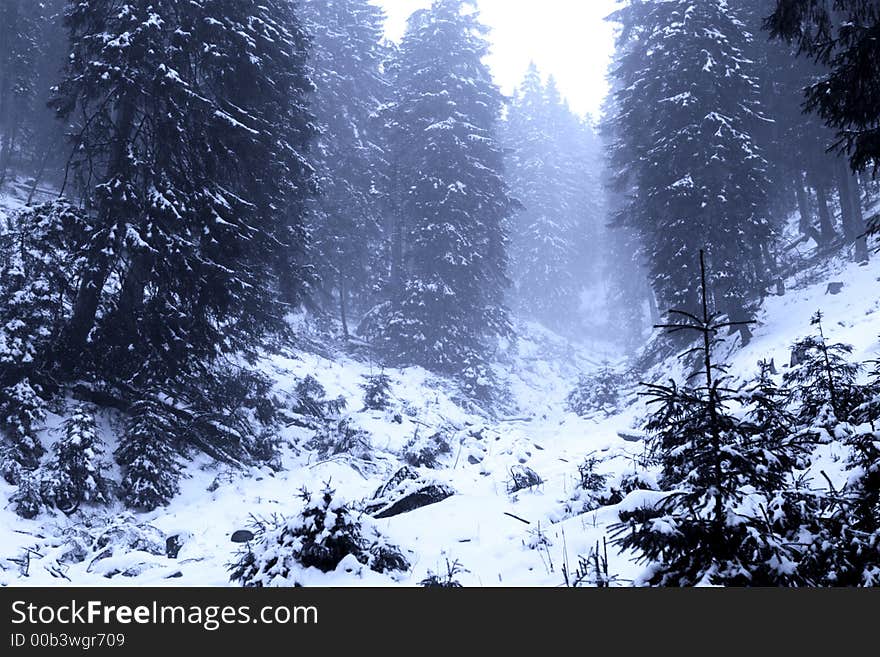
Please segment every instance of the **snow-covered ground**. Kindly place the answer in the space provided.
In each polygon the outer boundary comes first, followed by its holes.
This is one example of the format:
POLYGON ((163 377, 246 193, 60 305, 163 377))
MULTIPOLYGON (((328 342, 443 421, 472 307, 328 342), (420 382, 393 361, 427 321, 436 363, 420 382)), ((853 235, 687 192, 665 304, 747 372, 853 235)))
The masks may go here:
MULTIPOLYGON (((146 514, 128 514, 119 503, 107 510, 83 510, 72 516, 47 512, 34 521, 20 519, 8 507, 0 509, 0 585, 189 585, 228 586, 228 565, 238 550, 230 535, 251 525, 252 517, 293 516, 303 505, 297 494, 302 487, 318 492, 327 483, 352 503, 367 498, 403 465, 402 455, 411 439, 442 433, 452 446, 437 469, 421 471, 427 478, 451 486, 457 494, 436 504, 375 523, 379 530, 402 549, 413 566, 408 572, 388 577, 346 564, 334 573, 306 572, 298 581, 312 585, 415 585, 430 573, 445 574, 447 562, 461 564, 457 579, 465 586, 558 586, 564 583, 563 567, 573 572, 581 558, 603 541, 622 507, 632 508, 656 494, 637 490, 617 505, 582 514, 572 498, 580 465, 589 454, 602 460, 598 470, 611 475, 611 483, 632 470, 646 446, 636 439, 646 409, 633 390, 624 391, 623 411, 610 417, 581 418, 566 410, 565 400, 580 374, 597 370, 612 352, 604 345, 575 345, 534 326, 527 326, 516 355, 499 365, 497 373, 508 385, 512 399, 508 416, 492 419, 457 404, 454 386, 418 368, 386 371, 392 378, 392 408, 387 411, 361 411, 363 377, 375 372, 369 364, 341 356, 332 359, 307 353, 267 357, 264 364, 280 392, 290 391, 297 381, 310 374, 326 388, 328 398, 346 396, 352 423, 370 433, 371 449, 359 455, 321 460, 305 447, 311 432, 293 427, 285 432, 284 470, 233 471, 202 456, 189 466, 179 494, 168 507, 146 514), (112 524, 143 526, 144 539, 163 544, 166 537, 179 535, 182 546, 176 559, 135 549, 108 554, 84 537, 112 524), (508 494, 509 471, 518 465, 530 468, 544 480, 539 487, 508 494), (80 539, 81 559, 65 558, 80 539)), ((869 360, 880 354, 879 260, 875 257, 869 266, 856 266, 839 259, 823 265, 823 270, 810 278, 804 272, 788 282, 786 295, 766 299, 752 343, 732 354, 729 369, 734 376, 751 377, 761 359, 772 359, 783 372, 794 341, 811 332, 810 317, 819 309, 826 315, 825 330, 831 340, 854 344, 856 359, 869 360), (840 295, 828 294, 828 282, 844 283, 840 295)), ((609 572, 621 585, 634 579, 643 568, 608 545, 609 572)), ((58 436, 60 418, 50 418, 43 440, 48 447, 58 436)), ((673 360, 654 370, 657 378, 676 374, 673 360)), ((109 453, 114 447, 111 426, 103 426, 109 453)), ((0 499, 7 500, 14 489, 0 482, 0 499)), ((829 462, 836 457, 833 444, 826 449, 829 462)))

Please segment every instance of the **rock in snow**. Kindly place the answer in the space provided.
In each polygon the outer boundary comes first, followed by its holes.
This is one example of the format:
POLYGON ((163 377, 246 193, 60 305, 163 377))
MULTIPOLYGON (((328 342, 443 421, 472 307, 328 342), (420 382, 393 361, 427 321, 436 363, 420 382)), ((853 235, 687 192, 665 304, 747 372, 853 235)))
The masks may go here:
POLYGON ((388 518, 410 512, 423 507, 438 503, 454 495, 455 491, 450 487, 444 484, 428 480, 408 466, 401 469, 385 484, 376 491, 366 507, 366 512, 378 519, 388 518))

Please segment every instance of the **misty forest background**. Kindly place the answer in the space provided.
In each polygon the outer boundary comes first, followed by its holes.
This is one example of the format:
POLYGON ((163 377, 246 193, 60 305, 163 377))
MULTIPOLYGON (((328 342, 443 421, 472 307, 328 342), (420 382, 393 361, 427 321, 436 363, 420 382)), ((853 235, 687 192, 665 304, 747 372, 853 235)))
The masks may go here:
MULTIPOLYGON (((825 583, 822 569, 835 571, 839 583, 875 583, 880 571, 880 452, 873 422, 878 419, 878 383, 859 383, 844 348, 815 337, 799 346, 807 367, 777 390, 767 367, 747 397, 728 389, 710 341, 729 333, 745 346, 762 302, 809 258, 840 256, 867 264, 880 223, 871 211, 880 196, 880 6, 875 0, 622 0, 610 20, 619 25, 609 94, 601 117, 577 116, 552 80, 532 65, 512 97, 504 97, 484 62, 491 38, 468 0, 439 0, 412 15, 402 42, 385 40, 383 11, 365 0, 0 0, 0 188, 23 202, 0 229, 0 475, 17 489, 11 500, 20 516, 36 517, 46 506, 67 512, 119 498, 132 509, 156 509, 172 500, 189 455, 198 451, 225 463, 275 462, 286 411, 269 393, 271 381, 254 363, 267 351, 338 348, 377 365, 368 386, 382 402, 384 369, 418 366, 455 381, 468 403, 490 415, 504 410, 507 393, 491 367, 501 351, 516 348, 516 326, 531 321, 574 340, 611 339, 640 371, 696 344, 696 385, 648 388, 661 407, 649 428, 659 438, 664 490, 678 490, 664 506, 623 519, 621 542, 664 564, 652 583, 728 582, 825 583), (857 483, 833 499, 799 493, 789 477, 810 442, 867 423, 871 430, 851 432, 857 483), (115 458, 122 480, 112 483, 103 471, 95 415, 100 409, 121 418, 115 458), (724 520, 745 489, 766 491, 775 515, 748 525, 724 520), (49 410, 66 417, 65 435, 48 454, 38 434, 49 410), (715 565, 700 564, 694 545, 708 545, 715 565), (678 522, 674 541, 656 518, 678 522), (733 417, 731 404, 752 408, 753 415, 733 417), (833 505, 839 524, 817 521, 833 505)), ((241 564, 235 576, 247 584, 257 564, 241 564)))

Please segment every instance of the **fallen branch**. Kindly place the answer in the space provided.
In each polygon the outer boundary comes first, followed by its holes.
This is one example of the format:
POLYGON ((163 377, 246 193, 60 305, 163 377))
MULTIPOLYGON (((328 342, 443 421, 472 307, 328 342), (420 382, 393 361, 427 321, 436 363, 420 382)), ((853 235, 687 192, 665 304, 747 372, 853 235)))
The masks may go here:
POLYGON ((508 516, 525 524, 530 525, 531 525, 531 522, 524 519, 513 514, 504 511, 504 515, 508 516))

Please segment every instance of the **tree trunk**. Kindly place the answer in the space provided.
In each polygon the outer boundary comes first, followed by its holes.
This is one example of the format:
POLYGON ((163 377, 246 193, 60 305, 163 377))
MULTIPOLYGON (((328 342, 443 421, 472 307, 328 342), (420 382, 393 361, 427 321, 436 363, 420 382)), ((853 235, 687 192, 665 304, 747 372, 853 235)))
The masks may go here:
MULTIPOLYGON (((95 319, 104 287, 111 272, 113 251, 116 245, 108 242, 92 253, 93 260, 90 267, 85 273, 78 290, 71 319, 66 328, 61 343, 63 351, 58 359, 63 372, 70 374, 74 372, 82 351, 95 324, 95 319)), ((133 129, 136 108, 130 93, 121 101, 113 147, 106 174, 107 179, 114 177, 122 170, 127 154, 127 147, 133 129)), ((113 232, 113 226, 118 220, 116 208, 110 207, 105 202, 99 210, 99 225, 109 232, 113 232)))
POLYGON ((840 159, 836 168, 843 230, 844 236, 847 242, 854 242, 858 234, 855 228, 854 213, 852 202, 853 197, 851 188, 849 166, 845 161, 840 159))
POLYGON ((855 261, 859 263, 867 263, 869 260, 869 253, 867 241, 867 227, 862 208, 861 197, 861 187, 859 179, 856 175, 852 175, 851 179, 851 205, 853 212, 853 219, 855 236, 855 261))
POLYGON ((818 204, 818 209, 821 237, 824 245, 831 243, 837 238, 837 233, 835 232, 828 201, 827 191, 824 184, 816 182, 815 187, 818 204))
POLYGON ((660 323, 662 319, 660 313, 654 291, 651 285, 647 283, 646 288, 646 295, 648 299, 652 324, 656 325, 660 323))
POLYGON ((137 252, 132 256, 130 265, 125 276, 119 298, 118 309, 119 320, 129 324, 131 329, 134 329, 134 323, 139 315, 144 303, 145 289, 149 279, 149 274, 152 267, 153 259, 152 254, 145 252, 137 252))
POLYGON ((347 317, 347 290, 344 275, 340 274, 339 283, 339 293, 340 315, 344 336, 347 341, 350 335, 349 332, 347 317))
POLYGON ((796 193, 798 207, 800 216, 799 229, 802 234, 814 240, 818 245, 822 243, 822 237, 814 226, 807 193, 804 185, 803 174, 798 172, 795 177, 794 185, 796 193))

